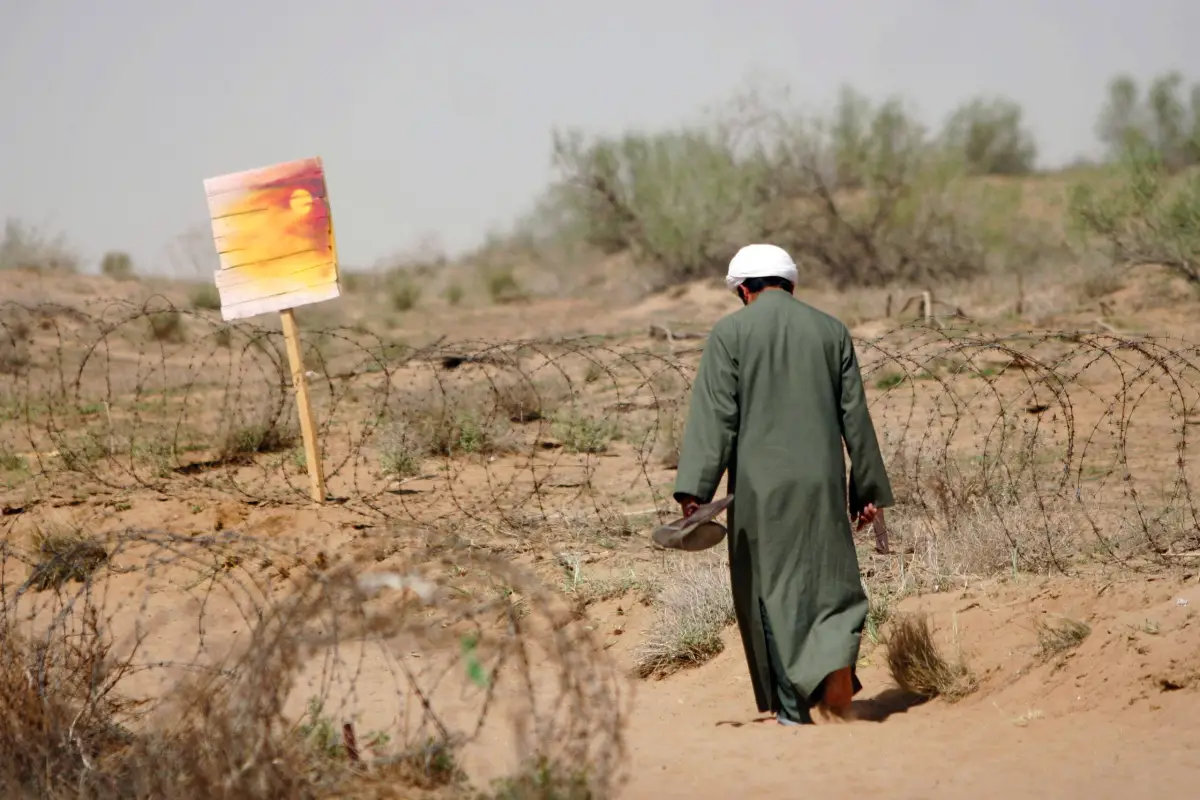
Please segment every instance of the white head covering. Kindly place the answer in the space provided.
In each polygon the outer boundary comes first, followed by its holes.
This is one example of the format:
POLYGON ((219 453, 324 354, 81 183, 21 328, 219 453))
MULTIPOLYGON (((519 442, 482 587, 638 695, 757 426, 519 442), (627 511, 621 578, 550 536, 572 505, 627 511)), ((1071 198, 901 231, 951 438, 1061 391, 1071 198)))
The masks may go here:
POLYGON ((741 248, 730 261, 726 282, 729 289, 736 292, 738 287, 748 278, 776 277, 784 279, 795 285, 798 281, 798 270, 792 258, 784 249, 772 244, 750 244, 741 248))

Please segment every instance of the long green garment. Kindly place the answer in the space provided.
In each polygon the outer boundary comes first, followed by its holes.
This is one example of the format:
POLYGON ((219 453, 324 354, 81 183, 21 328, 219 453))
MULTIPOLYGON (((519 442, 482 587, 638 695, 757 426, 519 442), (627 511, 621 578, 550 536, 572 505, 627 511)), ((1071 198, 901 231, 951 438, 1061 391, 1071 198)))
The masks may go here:
POLYGON ((871 503, 880 509, 892 505, 893 496, 868 408, 855 349, 844 324, 778 289, 767 289, 754 302, 717 322, 707 340, 693 387, 675 487, 676 498, 687 495, 709 502, 728 468, 728 488, 736 497, 728 512, 728 544, 734 604, 759 711, 779 711, 776 686, 759 609, 765 609, 787 679, 810 703, 826 675, 856 663, 868 602, 861 583, 849 517, 871 503), (852 462, 848 488, 843 440, 852 462))

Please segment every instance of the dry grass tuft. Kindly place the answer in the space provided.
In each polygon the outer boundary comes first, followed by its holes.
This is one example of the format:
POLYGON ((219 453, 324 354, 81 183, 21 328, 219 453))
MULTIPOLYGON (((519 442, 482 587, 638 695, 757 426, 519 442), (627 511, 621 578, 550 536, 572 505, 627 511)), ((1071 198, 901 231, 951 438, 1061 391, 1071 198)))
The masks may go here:
POLYGON ((32 362, 28 346, 25 341, 5 336, 3 331, 0 331, 0 374, 9 375, 19 375, 25 372, 32 362))
POLYGON ((384 427, 379 436, 379 457, 381 474, 388 480, 402 480, 415 477, 421 474, 422 461, 424 456, 423 449, 405 423, 399 422, 384 427))
POLYGON ((658 445, 660 461, 663 467, 672 470, 678 469, 686 419, 686 414, 679 406, 673 406, 664 412, 659 422, 658 439, 658 445))
POLYGON ((723 558, 686 559, 674 574, 666 577, 654 600, 657 615, 654 624, 636 654, 635 674, 644 678, 661 678, 687 667, 698 666, 708 661, 723 650, 722 632, 735 621, 728 567, 723 558))
POLYGON ((422 295, 421 287, 409 269, 394 269, 384 277, 384 289, 393 309, 401 312, 412 311, 418 304, 422 295))
POLYGON ((194 287, 189 294, 189 300, 193 308, 201 310, 220 310, 221 306, 220 294, 215 285, 208 283, 202 283, 194 287))
POLYGON ((949 661, 941 652, 935 640, 928 616, 911 614, 899 617, 892 622, 886 639, 888 668, 895 683, 905 692, 927 699, 942 697, 952 702, 969 694, 978 686, 975 677, 961 660, 949 661))
POLYGON ((149 313, 146 317, 150 336, 157 341, 167 343, 178 344, 187 340, 187 332, 183 317, 180 311, 172 309, 149 313))
POLYGON ((251 424, 233 427, 228 433, 221 449, 221 460, 230 463, 244 462, 256 454, 277 453, 290 451, 296 446, 300 438, 299 432, 293 424, 280 422, 251 424))
POLYGON ((5 444, 0 443, 0 473, 12 473, 23 472, 28 469, 28 462, 24 457, 10 448, 5 444))
POLYGON ((593 417, 582 413, 572 412, 558 414, 553 427, 555 436, 562 441, 567 452, 582 454, 598 454, 606 452, 611 442, 617 438, 619 433, 616 425, 611 420, 593 417))
POLYGON ((54 531, 50 532, 40 532, 35 535, 35 545, 39 560, 34 566, 27 585, 35 591, 57 590, 71 582, 83 583, 108 560, 108 552, 102 545, 79 531, 54 531))
POLYGON ((1079 646, 1091 634, 1091 629, 1088 623, 1064 617, 1049 621, 1039 619, 1035 624, 1039 648, 1039 655, 1044 659, 1049 659, 1072 650, 1079 646))
POLYGON ((126 281, 136 278, 134 266, 131 257, 126 252, 110 251, 103 256, 101 263, 101 273, 116 280, 126 281))
POLYGON ((496 404, 501 414, 511 422, 518 424, 540 421, 551 417, 560 407, 567 392, 565 387, 550 385, 538 385, 526 379, 497 383, 494 388, 496 404))
POLYGON ((480 795, 479 800, 594 800, 597 796, 591 787, 585 772, 567 768, 548 759, 540 758, 529 764, 519 774, 496 781, 490 794, 480 795))
POLYGON ((383 425, 379 439, 381 472, 388 478, 405 478, 417 474, 422 460, 429 457, 446 458, 461 456, 496 455, 512 452, 516 445, 511 424, 493 414, 481 413, 465 397, 454 403, 414 402, 401 409, 394 419, 383 425))

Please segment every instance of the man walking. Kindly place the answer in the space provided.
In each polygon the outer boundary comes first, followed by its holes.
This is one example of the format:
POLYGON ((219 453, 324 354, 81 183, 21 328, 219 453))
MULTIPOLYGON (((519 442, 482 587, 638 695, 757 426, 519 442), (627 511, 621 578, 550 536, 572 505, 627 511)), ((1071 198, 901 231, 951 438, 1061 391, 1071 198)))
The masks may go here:
POLYGON ((717 322, 707 338, 692 393, 674 491, 685 517, 711 500, 726 469, 735 500, 728 510, 728 544, 734 606, 759 711, 774 712, 780 724, 811 723, 813 706, 843 719, 861 685, 854 671, 868 606, 850 527, 852 517, 859 528, 874 521, 879 509, 892 505, 893 496, 868 408, 853 341, 845 324, 792 297, 798 271, 787 251, 768 243, 744 246, 730 262, 727 282, 745 306, 717 322), (848 488, 842 442, 850 455, 851 468, 848 488))

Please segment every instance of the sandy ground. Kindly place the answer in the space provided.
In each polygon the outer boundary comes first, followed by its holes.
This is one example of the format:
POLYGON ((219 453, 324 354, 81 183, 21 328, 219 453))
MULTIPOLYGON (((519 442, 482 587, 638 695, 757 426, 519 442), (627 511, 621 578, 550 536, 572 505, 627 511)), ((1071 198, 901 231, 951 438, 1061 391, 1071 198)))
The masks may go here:
MULTIPOLYGON (((726 630, 724 651, 710 662, 659 681, 624 680, 634 699, 624 727, 629 753, 622 798, 704 797, 1072 798, 1195 798, 1200 780, 1200 589, 1195 558, 1184 552, 1179 569, 966 581, 947 591, 907 598, 900 610, 930 610, 947 647, 961 648, 981 681, 979 690, 955 704, 938 700, 914 706, 900 702, 875 647, 863 650, 861 721, 796 728, 777 727, 757 714, 736 631, 726 630), (1049 613, 1087 621, 1093 631, 1077 649, 1049 657, 1039 654, 1034 622, 1049 613)), ((519 561, 537 564, 542 576, 561 581, 561 570, 531 558, 531 549, 586 551, 615 574, 626 568, 653 569, 645 547, 646 525, 633 532, 628 547, 577 539, 514 543, 513 538, 482 539, 476 519, 457 518, 438 482, 417 482, 403 490, 337 478, 338 491, 369 496, 394 514, 386 521, 361 508, 300 509, 305 482, 293 472, 291 496, 265 468, 252 485, 276 493, 263 500, 200 486, 165 496, 131 482, 120 492, 77 480, 40 499, 9 492, 4 523, 10 542, 22 547, 36 526, 54 517, 114 530, 126 526, 165 527, 186 537, 235 530, 271 541, 303 563, 319 558, 370 558, 383 540, 402 551, 422 545, 427 521, 519 561)), ((599 300, 559 300, 528 306, 421 312, 402 319, 388 335, 419 343, 440 338, 485 339, 592 334, 636 336, 665 356, 696 344, 688 338, 647 343, 650 324, 667 325, 675 334, 701 331, 734 305, 720 289, 700 286, 612 309, 599 300)), ((214 596, 181 593, 182 576, 171 591, 129 590, 123 624, 154 623, 145 658, 194 663, 214 659, 254 622, 253 613, 214 596)), ((292 704, 299 711, 308 695, 341 681, 353 687, 341 703, 366 726, 389 724, 398 691, 397 652, 364 656, 347 649, 339 651, 341 674, 331 677, 325 661, 304 670, 292 704)), ((1147 483, 1190 474, 1188 467, 1157 447, 1186 421, 1168 423, 1168 402, 1151 392, 1137 418, 1147 434, 1125 447, 1126 467, 1147 483)), ((625 599, 593 604, 586 619, 626 673, 652 612, 625 599)), ((1109 300, 1124 317, 1103 324, 1200 341, 1192 306, 1144 310, 1141 294, 1131 289, 1109 300)), ((1073 423, 1101 449, 1100 420, 1117 379, 1102 364, 1074 396, 1073 423)), ((896 400, 879 405, 879 422, 927 438, 942 425, 928 400, 896 400)), ((598 482, 624 508, 638 508, 654 500, 626 489, 639 466, 622 451, 595 468, 598 482)), ((865 336, 881 330, 882 295, 846 300, 823 294, 818 303, 836 313, 856 313, 855 330, 865 336)), ((464 497, 482 507, 498 496, 492 481, 506 463, 465 468, 453 478, 464 497)), ((500 769, 512 745, 502 727, 489 727, 473 746, 471 758, 482 774, 500 769)), ((40 279, 15 283, 21 302, 82 300, 40 279)), ((1046 326, 1095 329, 1096 311, 1087 304, 1039 321, 1046 326)), ((286 561, 281 557, 253 574, 259 589, 281 582, 286 561)), ((468 719, 474 706, 460 694, 446 702, 468 719)), ((982 420, 1005 401, 996 396, 973 412, 982 420)), ((122 287, 84 283, 78 292, 117 293, 122 287)), ((647 482, 668 483, 672 474, 660 465, 647 482)), ((983 436, 987 426, 965 424, 964 438, 983 436)), ((202 554, 187 575, 197 575, 214 560, 202 554)), ((353 462, 354 481, 366 481, 369 470, 353 462)), ((1052 408, 1046 427, 1066 426, 1052 408)), ((175 679, 184 672, 159 671, 157 680, 175 679)), ((1057 294, 1030 300, 1052 307, 1057 294)), ((349 405, 345 415, 362 415, 364 406, 349 405)), ((354 455, 331 448, 332 455, 352 461, 354 455)), ((371 318, 359 307, 349 318, 371 318)), ((386 567, 389 552, 374 557, 386 567)), ((522 484, 513 496, 532 492, 522 484)))
POLYGON ((706 666, 638 687, 629 727, 632 775, 624 797, 887 797, 892 798, 1193 797, 1200 774, 1200 629, 1191 610, 1200 604, 1200 586, 1192 577, 1147 591, 1140 582, 1048 581, 934 596, 904 603, 904 608, 924 607, 945 625, 955 616, 970 663, 986 676, 979 692, 953 705, 938 700, 911 708, 894 688, 884 668, 867 656, 860 676, 865 687, 855 702, 861 720, 784 729, 756 713, 739 641, 731 630, 725 651, 706 666), (1043 664, 1036 656, 1031 621, 1046 609, 1085 610, 1094 632, 1072 657, 1043 664), (1161 620, 1153 636, 1139 631, 1147 619, 1161 620))

